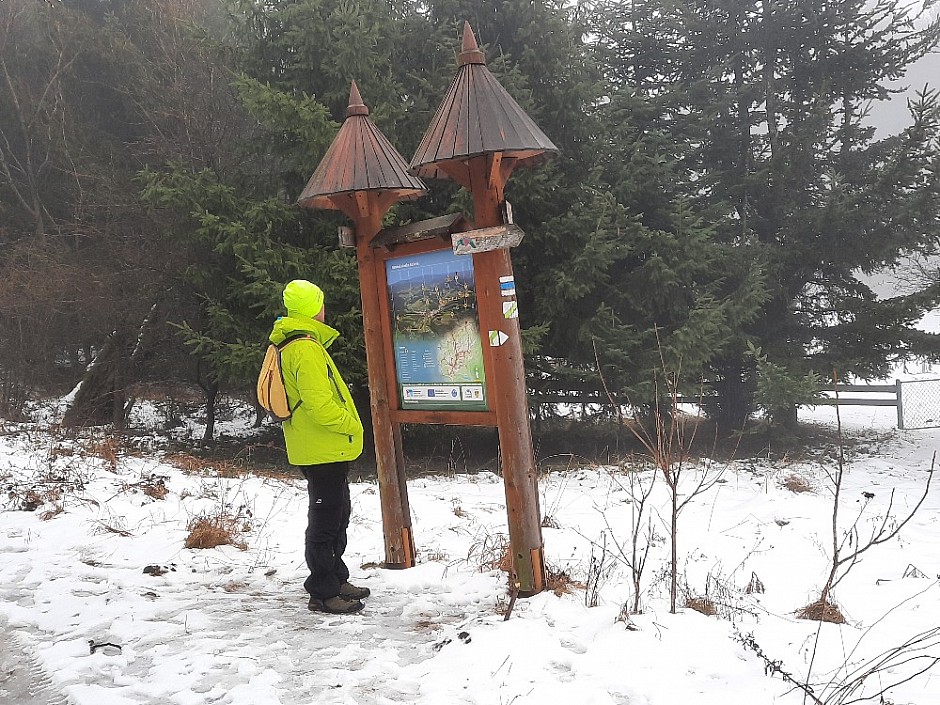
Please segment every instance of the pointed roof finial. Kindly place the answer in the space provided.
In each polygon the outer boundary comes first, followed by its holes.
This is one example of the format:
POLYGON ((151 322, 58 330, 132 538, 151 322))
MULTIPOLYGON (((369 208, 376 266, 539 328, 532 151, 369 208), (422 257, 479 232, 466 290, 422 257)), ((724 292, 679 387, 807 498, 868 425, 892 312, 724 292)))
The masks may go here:
POLYGON ((355 221, 362 213, 360 196, 369 192, 381 192, 398 200, 412 200, 428 192, 423 182, 407 173, 408 165, 369 117, 369 111, 361 97, 357 85, 354 80, 351 84, 347 116, 322 159, 298 199, 298 204, 304 208, 340 209, 355 221))
POLYGON ((355 115, 369 115, 369 109, 364 103, 362 99, 355 80, 352 80, 351 85, 349 99, 346 115, 348 117, 355 115))
POLYGON ((465 21, 462 42, 461 51, 458 56, 458 66, 464 66, 470 64, 485 64, 485 55, 479 48, 475 37, 470 25, 469 21, 465 21))
POLYGON ((469 179, 469 163, 479 156, 501 153, 503 158, 511 158, 509 170, 515 166, 535 166, 558 149, 495 78, 485 64, 484 54, 479 48, 469 23, 465 23, 461 51, 458 56, 459 67, 455 78, 424 135, 410 164, 409 173, 422 177, 455 179, 464 184, 454 175, 458 171, 469 179))

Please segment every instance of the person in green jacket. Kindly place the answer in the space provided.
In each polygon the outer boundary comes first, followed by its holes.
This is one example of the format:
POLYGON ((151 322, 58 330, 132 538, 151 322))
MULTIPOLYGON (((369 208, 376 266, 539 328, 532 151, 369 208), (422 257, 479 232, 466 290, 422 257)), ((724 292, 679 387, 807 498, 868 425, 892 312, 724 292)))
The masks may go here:
POLYGON ((305 534, 305 558, 310 574, 303 585, 309 595, 308 609, 340 614, 356 612, 363 608, 362 600, 370 594, 370 589, 349 584, 349 571, 343 560, 351 509, 348 476, 349 463, 361 454, 363 446, 363 426, 350 393, 328 351, 340 333, 325 323, 324 293, 317 285, 305 280, 293 280, 282 291, 287 316, 277 318, 269 338, 276 345, 294 339, 281 348, 281 363, 287 394, 293 413, 282 425, 289 463, 298 467, 307 481, 308 497, 308 522, 305 534))

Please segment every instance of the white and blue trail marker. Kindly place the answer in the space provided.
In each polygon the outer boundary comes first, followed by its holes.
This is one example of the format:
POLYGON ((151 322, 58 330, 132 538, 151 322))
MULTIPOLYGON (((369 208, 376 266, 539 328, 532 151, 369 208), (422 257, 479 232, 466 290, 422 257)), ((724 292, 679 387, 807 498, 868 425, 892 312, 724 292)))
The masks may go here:
POLYGON ((508 296, 516 296, 514 277, 513 275, 508 275, 499 277, 501 295, 505 297, 508 296))

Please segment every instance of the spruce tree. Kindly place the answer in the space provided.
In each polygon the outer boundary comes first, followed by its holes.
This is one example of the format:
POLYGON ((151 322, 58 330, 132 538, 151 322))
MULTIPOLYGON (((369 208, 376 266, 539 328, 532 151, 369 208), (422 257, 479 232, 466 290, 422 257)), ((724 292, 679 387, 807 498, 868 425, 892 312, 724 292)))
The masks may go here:
MULTIPOLYGON (((911 332, 912 320, 938 300, 934 288, 895 301, 877 302, 860 275, 896 261, 906 252, 934 247, 938 233, 937 95, 928 92, 912 108, 912 125, 899 136, 878 142, 863 121, 867 103, 887 97, 884 82, 901 76, 905 67, 937 43, 937 23, 918 30, 904 6, 894 1, 837 0, 809 3, 786 0, 734 0, 718 3, 696 0, 675 4, 644 0, 620 8, 601 29, 602 44, 615 50, 620 63, 611 67, 612 79, 672 104, 676 112, 669 136, 687 146, 681 157, 688 166, 686 192, 696 210, 712 214, 716 237, 765 269, 769 297, 747 332, 769 361, 799 380, 814 371, 826 379, 833 371, 867 377, 883 375, 892 356, 907 354, 930 342, 911 332)), ((722 355, 711 368, 723 417, 736 425, 747 414, 754 384, 742 337, 738 350, 722 355)), ((776 418, 794 418, 779 409, 776 418)))

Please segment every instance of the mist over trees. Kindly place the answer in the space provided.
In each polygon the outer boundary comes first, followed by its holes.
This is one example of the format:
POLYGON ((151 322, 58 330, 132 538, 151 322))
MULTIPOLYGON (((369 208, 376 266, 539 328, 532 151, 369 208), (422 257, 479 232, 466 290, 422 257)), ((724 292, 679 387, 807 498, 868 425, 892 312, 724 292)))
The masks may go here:
MULTIPOLYGON (((913 253, 934 254, 940 234, 940 99, 930 86, 911 103, 907 129, 882 140, 865 123, 866 110, 912 62, 938 46, 939 27, 906 3, 889 0, 684 0, 597 0, 577 4, 523 0, 267 0, 1 0, 0 5, 0 414, 14 418, 29 395, 63 392, 82 378, 91 360, 107 351, 114 363, 72 422, 121 422, 129 398, 145 384, 199 383, 210 407, 217 394, 250 389, 284 282, 299 276, 315 280, 328 292, 330 319, 344 334, 336 356, 359 395, 367 395, 355 261, 336 246, 337 214, 304 211, 293 204, 342 121, 351 80, 356 80, 375 123, 408 159, 454 75, 462 22, 469 19, 494 74, 561 150, 540 169, 516 172, 506 191, 527 238, 513 253, 532 388, 606 388, 618 399, 637 408, 654 406, 670 388, 709 395, 708 409, 726 430, 737 428, 759 407, 786 424, 813 380, 833 374, 877 378, 900 356, 940 357, 937 337, 912 330, 913 323, 940 300, 940 280, 928 277, 901 297, 878 301, 861 276, 913 253)), ((425 199, 393 208, 386 222, 391 226, 469 208, 469 200, 451 183, 439 182, 425 199)))

